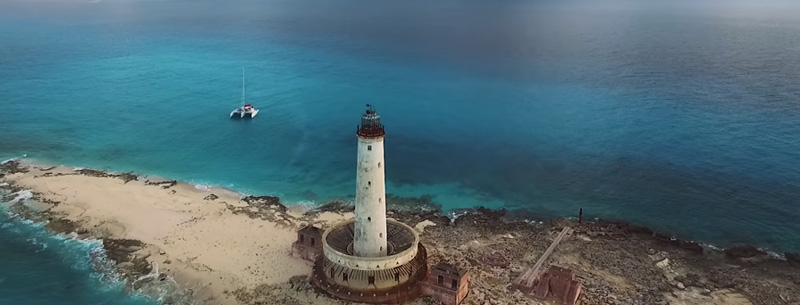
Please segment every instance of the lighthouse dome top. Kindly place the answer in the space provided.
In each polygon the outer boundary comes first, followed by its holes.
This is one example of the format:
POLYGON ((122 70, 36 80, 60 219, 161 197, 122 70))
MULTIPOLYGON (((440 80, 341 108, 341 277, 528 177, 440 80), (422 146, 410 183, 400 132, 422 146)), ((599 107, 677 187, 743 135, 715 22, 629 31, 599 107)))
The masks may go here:
POLYGON ((361 125, 358 126, 357 131, 357 135, 360 137, 370 138, 383 137, 385 134, 384 127, 381 123, 380 115, 378 115, 373 106, 367 103, 367 108, 361 119, 361 125))

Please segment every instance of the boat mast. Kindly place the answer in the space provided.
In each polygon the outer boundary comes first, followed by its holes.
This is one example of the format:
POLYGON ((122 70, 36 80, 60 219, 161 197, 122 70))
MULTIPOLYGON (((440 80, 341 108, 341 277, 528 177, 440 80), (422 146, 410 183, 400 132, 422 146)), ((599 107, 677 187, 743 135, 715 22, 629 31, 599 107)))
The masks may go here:
POLYGON ((244 107, 245 103, 245 69, 243 65, 242 70, 242 104, 244 107))

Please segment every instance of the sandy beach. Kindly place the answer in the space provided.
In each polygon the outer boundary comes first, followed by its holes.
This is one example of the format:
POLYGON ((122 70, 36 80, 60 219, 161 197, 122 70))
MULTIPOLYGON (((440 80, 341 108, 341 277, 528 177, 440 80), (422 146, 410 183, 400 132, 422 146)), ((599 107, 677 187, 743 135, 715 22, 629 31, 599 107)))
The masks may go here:
MULTIPOLYGON (((55 233, 76 234, 80 238, 102 238, 107 254, 132 289, 146 294, 161 282, 175 282, 194 304, 345 304, 322 294, 311 286, 307 278, 311 271, 311 263, 291 256, 291 245, 299 228, 312 223, 322 227, 352 217, 352 207, 342 203, 327 204, 310 211, 282 205, 278 197, 246 196, 221 188, 199 188, 187 183, 125 173, 114 173, 11 161, 0 166, 0 186, 11 192, 4 200, 21 215, 37 221, 48 221, 47 228, 55 233)), ((579 222, 561 218, 548 222, 534 222, 509 218, 504 211, 477 209, 452 221, 437 211, 407 208, 416 198, 390 198, 388 215, 419 230, 428 253, 429 262, 446 261, 470 272, 470 293, 462 304, 543 304, 509 288, 509 283, 535 261, 564 226, 575 228, 575 236, 562 242, 546 262, 572 269, 583 284, 582 305, 634 304, 649 305, 800 305, 800 261, 792 254, 779 258, 749 246, 724 250, 713 250, 690 241, 682 241, 646 228, 610 221, 579 222), (496 254, 505 258, 509 263, 501 268, 486 262, 496 254)), ((425 297, 411 304, 440 304, 425 297)), ((169 297, 163 304, 179 304, 176 297, 169 297)))
POLYGON ((263 218, 252 218, 244 214, 234 212, 236 208, 248 208, 248 203, 243 201, 239 194, 219 188, 200 189, 189 184, 143 178, 127 181, 123 179, 85 175, 67 167, 49 167, 29 165, 26 171, 8 175, 4 178, 11 183, 33 191, 42 202, 51 202, 40 208, 75 223, 94 238, 131 239, 143 242, 145 246, 131 254, 138 256, 148 256, 147 261, 160 272, 174 278, 181 286, 194 290, 198 299, 211 301, 215 304, 239 304, 229 293, 241 288, 253 288, 261 284, 274 284, 288 282, 291 277, 310 274, 312 263, 291 257, 291 244, 295 239, 298 226, 313 222, 325 223, 337 220, 345 216, 329 213, 316 218, 293 218, 291 214, 298 216, 303 213, 288 212, 281 222, 263 218))

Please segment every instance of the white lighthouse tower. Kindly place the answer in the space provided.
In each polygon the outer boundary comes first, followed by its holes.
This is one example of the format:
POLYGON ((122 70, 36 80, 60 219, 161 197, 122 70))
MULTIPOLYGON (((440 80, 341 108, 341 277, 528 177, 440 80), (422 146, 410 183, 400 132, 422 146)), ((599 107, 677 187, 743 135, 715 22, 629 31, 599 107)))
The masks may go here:
MULTIPOLYGON (((320 238, 322 251, 322 255, 316 256, 312 280, 316 287, 337 298, 360 303, 389 304, 398 304, 415 299, 423 293, 420 283, 426 280, 428 273, 426 248, 420 243, 420 236, 414 229, 400 222, 386 217, 384 146, 385 132, 380 117, 371 106, 367 104, 367 109, 361 118, 361 123, 357 129, 357 184, 354 219, 342 221, 327 228, 320 238)), ((312 236, 310 244, 314 245, 315 240, 312 236)))
POLYGON ((385 131, 379 116, 374 109, 368 103, 366 113, 362 115, 361 124, 357 129, 358 146, 357 157, 357 175, 356 182, 357 186, 355 204, 355 216, 353 254, 359 257, 379 257, 386 256, 388 251, 387 244, 387 235, 385 193, 384 148, 385 131))

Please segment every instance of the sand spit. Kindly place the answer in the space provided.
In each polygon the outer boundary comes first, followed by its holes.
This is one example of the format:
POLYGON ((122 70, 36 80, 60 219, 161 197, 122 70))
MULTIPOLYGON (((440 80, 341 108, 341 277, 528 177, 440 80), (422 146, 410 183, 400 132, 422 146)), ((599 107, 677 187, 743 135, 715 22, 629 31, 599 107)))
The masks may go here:
MULTIPOLYGON (((291 257, 290 250, 297 229, 312 223, 324 226, 351 216, 352 207, 337 201, 311 211, 281 205, 279 198, 266 196, 241 196, 227 190, 214 188, 200 190, 189 184, 168 180, 146 179, 129 173, 113 174, 100 171, 28 164, 12 161, 0 165, 0 186, 12 197, 15 191, 30 190, 34 200, 18 200, 10 208, 25 218, 48 222, 47 229, 60 233, 75 233, 80 237, 103 238, 108 257, 114 260, 121 275, 127 279, 130 287, 146 293, 159 283, 173 281, 182 290, 161 300, 166 304, 180 304, 186 295, 197 304, 345 304, 320 294, 308 284, 306 277, 311 271, 311 263, 291 257)), ((548 262, 573 269, 584 284, 582 304, 703 305, 727 304, 736 305, 800 305, 800 266, 794 256, 787 255, 788 260, 777 259, 752 247, 715 251, 692 242, 678 241, 646 228, 608 221, 581 223, 561 219, 542 224, 510 220, 503 211, 480 209, 465 213, 454 221, 431 209, 430 198, 419 198, 426 208, 416 211, 408 206, 415 198, 393 198, 389 203, 389 215, 420 230, 432 264, 444 259, 470 271, 472 289, 463 304, 541 304, 535 300, 508 289, 509 284, 523 269, 532 266, 561 227, 569 225, 575 228, 575 237, 562 242, 548 262), (486 262, 488 256, 508 258, 509 267, 494 267, 486 262)), ((421 299, 413 304, 438 304, 432 300, 421 299)))

